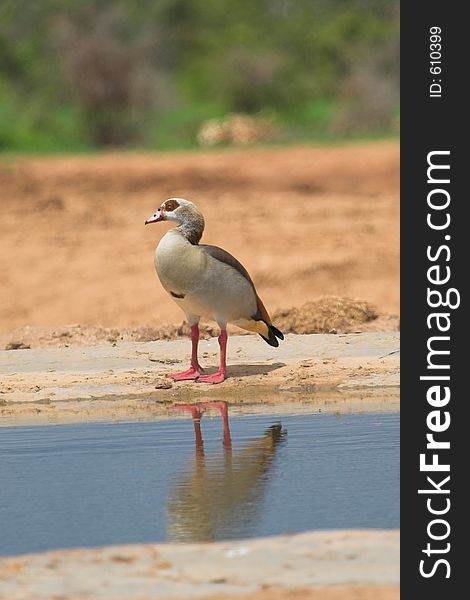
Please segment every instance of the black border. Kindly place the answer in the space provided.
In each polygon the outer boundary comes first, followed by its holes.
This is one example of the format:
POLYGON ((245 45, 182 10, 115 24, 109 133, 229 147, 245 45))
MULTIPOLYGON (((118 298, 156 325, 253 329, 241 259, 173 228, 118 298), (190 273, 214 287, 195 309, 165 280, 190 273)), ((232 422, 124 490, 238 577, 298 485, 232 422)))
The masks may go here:
POLYGON ((470 37, 469 26, 464 17, 464 3, 430 1, 422 3, 401 3, 401 338, 402 342, 401 367, 401 599, 408 599, 461 598, 467 595, 464 578, 466 571, 466 520, 463 513, 467 504, 465 489, 469 467, 465 463, 470 454, 466 441, 470 436, 464 411, 469 400, 465 384, 465 371, 467 359, 465 307, 468 287, 470 252, 466 242, 469 237, 465 215, 470 204, 469 193, 463 188, 470 169, 466 144, 470 134, 466 109, 470 102, 465 89, 468 85, 464 59, 469 53, 466 42, 470 37), (447 451, 451 466, 450 494, 451 508, 446 517, 451 525, 450 552, 445 556, 451 564, 450 578, 445 579, 445 568, 439 568, 433 577, 426 579, 419 574, 419 563, 425 556, 422 551, 428 541, 426 527, 432 517, 427 513, 425 497, 417 493, 427 478, 419 469, 419 454, 426 450, 426 416, 430 409, 426 401, 427 384, 418 378, 426 372, 427 340, 430 334, 425 320, 430 310, 426 299, 428 261, 426 255, 426 246, 439 244, 444 233, 431 231, 426 224, 428 183, 426 175, 428 151, 450 149, 450 162, 451 224, 448 232, 451 236, 451 285, 461 292, 461 306, 455 310, 450 310, 452 322, 450 331, 451 399, 448 408, 451 414, 451 426, 447 433, 452 448, 447 451), (429 98, 429 86, 433 77, 429 71, 430 29, 433 25, 442 28, 442 74, 437 78, 442 80, 442 98, 429 98))

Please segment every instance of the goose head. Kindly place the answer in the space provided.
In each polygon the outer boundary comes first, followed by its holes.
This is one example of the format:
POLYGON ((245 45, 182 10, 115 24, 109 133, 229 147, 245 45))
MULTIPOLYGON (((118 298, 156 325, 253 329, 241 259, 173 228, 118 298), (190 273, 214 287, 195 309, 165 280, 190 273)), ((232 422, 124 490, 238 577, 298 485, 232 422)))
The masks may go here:
POLYGON ((144 222, 147 224, 163 221, 172 221, 176 223, 180 232, 193 244, 197 244, 201 237, 204 229, 204 218, 201 212, 193 202, 180 198, 170 198, 162 203, 158 210, 144 222))

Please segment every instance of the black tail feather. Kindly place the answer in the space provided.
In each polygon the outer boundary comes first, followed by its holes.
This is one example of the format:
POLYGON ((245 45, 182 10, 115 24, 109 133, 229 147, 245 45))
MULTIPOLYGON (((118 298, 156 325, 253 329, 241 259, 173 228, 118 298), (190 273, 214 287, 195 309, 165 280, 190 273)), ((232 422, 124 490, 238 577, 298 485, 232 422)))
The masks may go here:
POLYGON ((277 338, 283 340, 284 336, 280 330, 275 327, 271 324, 269 324, 264 321, 268 328, 269 333, 267 338, 263 334, 259 334, 268 344, 274 347, 279 347, 279 342, 277 338))
POLYGON ((268 325, 269 329, 273 332, 275 336, 282 340, 284 340, 284 336, 282 332, 273 325, 271 324, 272 325, 268 325))

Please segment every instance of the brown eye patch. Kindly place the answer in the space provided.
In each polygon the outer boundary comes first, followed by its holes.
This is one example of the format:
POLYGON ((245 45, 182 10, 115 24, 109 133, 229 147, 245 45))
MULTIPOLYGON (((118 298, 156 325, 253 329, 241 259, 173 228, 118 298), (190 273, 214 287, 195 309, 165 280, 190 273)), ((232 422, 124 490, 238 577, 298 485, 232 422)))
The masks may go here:
POLYGON ((163 203, 164 209, 167 212, 171 212, 177 209, 180 205, 176 200, 172 199, 168 200, 163 203))

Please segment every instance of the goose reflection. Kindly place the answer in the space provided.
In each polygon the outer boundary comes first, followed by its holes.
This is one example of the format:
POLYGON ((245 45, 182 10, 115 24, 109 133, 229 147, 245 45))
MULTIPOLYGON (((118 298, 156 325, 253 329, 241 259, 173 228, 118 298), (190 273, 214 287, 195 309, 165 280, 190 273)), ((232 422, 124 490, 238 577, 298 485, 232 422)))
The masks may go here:
POLYGON ((273 462, 278 448, 286 433, 280 423, 272 424, 260 437, 249 440, 241 449, 232 450, 227 404, 223 402, 212 402, 193 405, 176 405, 175 408, 192 413, 195 437, 195 456, 189 467, 180 475, 170 490, 168 497, 167 512, 167 537, 169 541, 180 542, 208 541, 249 536, 252 528, 262 509, 265 489, 272 472, 273 462), (217 409, 221 413, 223 428, 223 451, 215 456, 205 456, 201 427, 202 414, 209 409, 217 409))

